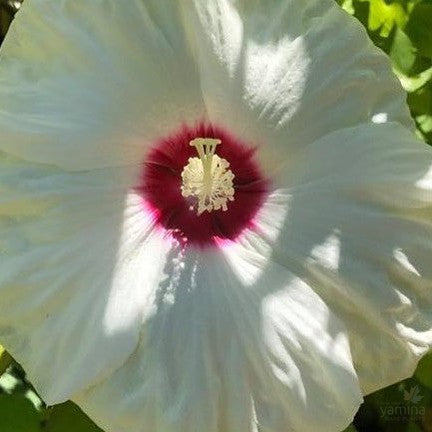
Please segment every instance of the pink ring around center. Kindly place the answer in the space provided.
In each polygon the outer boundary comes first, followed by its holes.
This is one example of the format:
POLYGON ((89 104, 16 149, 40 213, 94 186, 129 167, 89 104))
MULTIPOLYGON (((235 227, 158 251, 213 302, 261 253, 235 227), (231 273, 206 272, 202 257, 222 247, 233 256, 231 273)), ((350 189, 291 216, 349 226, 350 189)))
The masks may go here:
POLYGON ((253 220, 264 201, 269 189, 269 180, 264 177, 255 159, 256 148, 247 144, 220 127, 201 122, 193 127, 184 125, 172 134, 161 139, 152 146, 143 163, 139 184, 135 189, 143 198, 145 208, 150 210, 157 225, 175 237, 180 237, 184 242, 201 246, 211 246, 222 240, 234 240, 247 228, 253 228, 254 224, 253 220), (199 138, 219 138, 223 143, 217 147, 217 154, 228 161, 235 176, 233 183, 235 191, 234 201, 228 203, 228 211, 218 210, 204 213, 198 216, 196 210, 190 208, 195 205, 194 198, 184 198, 181 193, 181 174, 190 157, 197 157, 196 149, 189 145, 190 141, 199 138))

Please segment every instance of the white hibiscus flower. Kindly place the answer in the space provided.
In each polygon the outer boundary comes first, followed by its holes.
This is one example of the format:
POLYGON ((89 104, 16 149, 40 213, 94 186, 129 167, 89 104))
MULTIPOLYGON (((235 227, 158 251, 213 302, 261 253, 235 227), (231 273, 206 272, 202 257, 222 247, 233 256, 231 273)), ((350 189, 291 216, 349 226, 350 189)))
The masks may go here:
POLYGON ((405 97, 384 55, 371 45, 362 27, 329 0, 26 0, 1 49, 0 74, 0 340, 22 365, 48 405, 72 399, 107 432, 232 432, 339 431, 350 422, 364 395, 411 375, 419 358, 432 343, 432 151, 414 137, 405 97))

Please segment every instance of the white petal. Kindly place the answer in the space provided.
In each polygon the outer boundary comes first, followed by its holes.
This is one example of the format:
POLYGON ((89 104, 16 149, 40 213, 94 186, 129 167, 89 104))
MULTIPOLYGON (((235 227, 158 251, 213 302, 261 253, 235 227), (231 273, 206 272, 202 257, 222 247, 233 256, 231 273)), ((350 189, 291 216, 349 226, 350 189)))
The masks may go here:
POLYGON ((431 343, 431 169, 430 153, 415 143, 402 126, 411 126, 403 94, 383 55, 372 47, 360 25, 343 14, 331 0, 248 1, 200 0, 180 3, 132 0, 33 0, 25 3, 4 45, 0 67, 0 149, 34 162, 48 163, 79 172, 72 175, 48 166, 15 166, 0 181, 4 193, 0 198, 1 256, 0 269, 0 337, 25 368, 49 404, 72 396, 105 429, 118 432, 202 431, 213 432, 266 431, 336 431, 348 424, 361 400, 354 365, 365 393, 408 376, 431 343), (225 249, 225 256, 167 254, 167 245, 140 213, 136 197, 128 193, 130 170, 84 170, 139 162, 150 142, 184 121, 196 121, 207 110, 209 119, 261 146, 260 157, 267 168, 284 168, 277 180, 287 188, 272 195, 257 221, 261 232, 244 235, 238 249, 225 249))
POLYGON ((127 432, 192 431, 223 432, 256 431, 281 432, 287 430, 306 432, 342 430, 351 420, 361 401, 360 390, 353 367, 345 328, 310 287, 285 269, 254 254, 247 253, 240 257, 245 273, 248 267, 258 267, 264 274, 253 286, 245 285, 237 276, 229 250, 224 257, 216 253, 190 250, 185 254, 178 254, 175 266, 167 266, 166 271, 170 284, 160 284, 158 306, 153 316, 146 321, 139 348, 110 378, 74 399, 106 431, 127 432))
POLYGON ((269 170, 279 166, 281 159, 289 161, 295 152, 323 135, 342 128, 380 121, 398 121, 411 128, 412 124, 405 101, 406 97, 396 77, 392 74, 389 59, 369 41, 365 31, 359 23, 339 8, 334 0, 288 0, 284 1, 244 0, 239 1, 223 0, 194 1, 187 12, 188 25, 194 35, 194 49, 201 75, 203 93, 209 117, 214 122, 223 124, 238 135, 259 146, 262 162, 269 170))
POLYGON ((0 340, 24 367, 38 390, 48 404, 60 402, 105 376, 120 365, 136 347, 143 315, 150 312, 152 297, 166 256, 165 243, 156 232, 152 234, 152 226, 128 189, 131 175, 123 170, 107 169, 85 173, 68 174, 54 168, 28 165, 9 158, 7 162, 2 158, 0 177, 0 299, 0 340))
POLYGON ((166 8, 166 2, 133 0, 32 0, 23 4, 2 46, 0 69, 0 149, 32 161, 55 164, 64 168, 76 170, 141 162, 148 146, 153 140, 173 131, 184 121, 198 121, 204 114, 198 76, 190 56, 179 9, 173 2, 166 8))
POLYGON ((432 198, 432 150, 416 140, 407 130, 396 124, 376 124, 341 130, 316 141, 297 155, 295 167, 283 175, 287 188, 272 194, 257 220, 258 233, 247 232, 242 240, 243 248, 254 250, 285 265, 305 280, 344 322, 349 332, 354 361, 364 393, 368 393, 412 375, 420 356, 428 350, 432 343, 432 225, 431 220, 432 198), (268 246, 261 245, 264 238, 268 246))

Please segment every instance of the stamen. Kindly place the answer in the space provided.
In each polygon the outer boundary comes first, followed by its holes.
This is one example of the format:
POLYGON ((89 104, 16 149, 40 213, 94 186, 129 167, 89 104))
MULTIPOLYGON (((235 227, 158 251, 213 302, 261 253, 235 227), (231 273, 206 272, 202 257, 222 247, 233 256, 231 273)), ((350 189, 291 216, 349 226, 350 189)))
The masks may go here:
POLYGON ((200 215, 206 211, 210 212, 214 210, 218 210, 227 211, 227 201, 234 201, 234 193, 233 180, 235 176, 229 168, 229 162, 215 154, 216 147, 221 144, 221 140, 210 138, 196 138, 189 143, 196 148, 199 158, 195 157, 189 159, 181 174, 182 180, 181 192, 183 197, 195 197, 197 200, 197 214, 200 215))

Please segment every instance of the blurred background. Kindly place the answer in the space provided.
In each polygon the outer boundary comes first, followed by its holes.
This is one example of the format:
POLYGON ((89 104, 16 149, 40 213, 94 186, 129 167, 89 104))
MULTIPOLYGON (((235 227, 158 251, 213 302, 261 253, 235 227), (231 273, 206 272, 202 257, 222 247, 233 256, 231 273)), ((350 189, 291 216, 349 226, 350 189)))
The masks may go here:
MULTIPOLYGON (((429 145, 432 145, 432 0, 335 0, 349 13, 355 16, 367 30, 374 43, 389 55, 394 70, 408 94, 408 103, 417 127, 417 135, 429 145)), ((53 407, 46 407, 26 378, 24 370, 0 347, 0 432, 102 432, 73 403, 69 402, 53 407)), ((432 432, 432 353, 423 359, 413 377, 368 396, 359 411, 353 423, 345 432, 432 432)), ((22 0, 0 0, 0 44, 14 15, 19 10, 22 0)))

